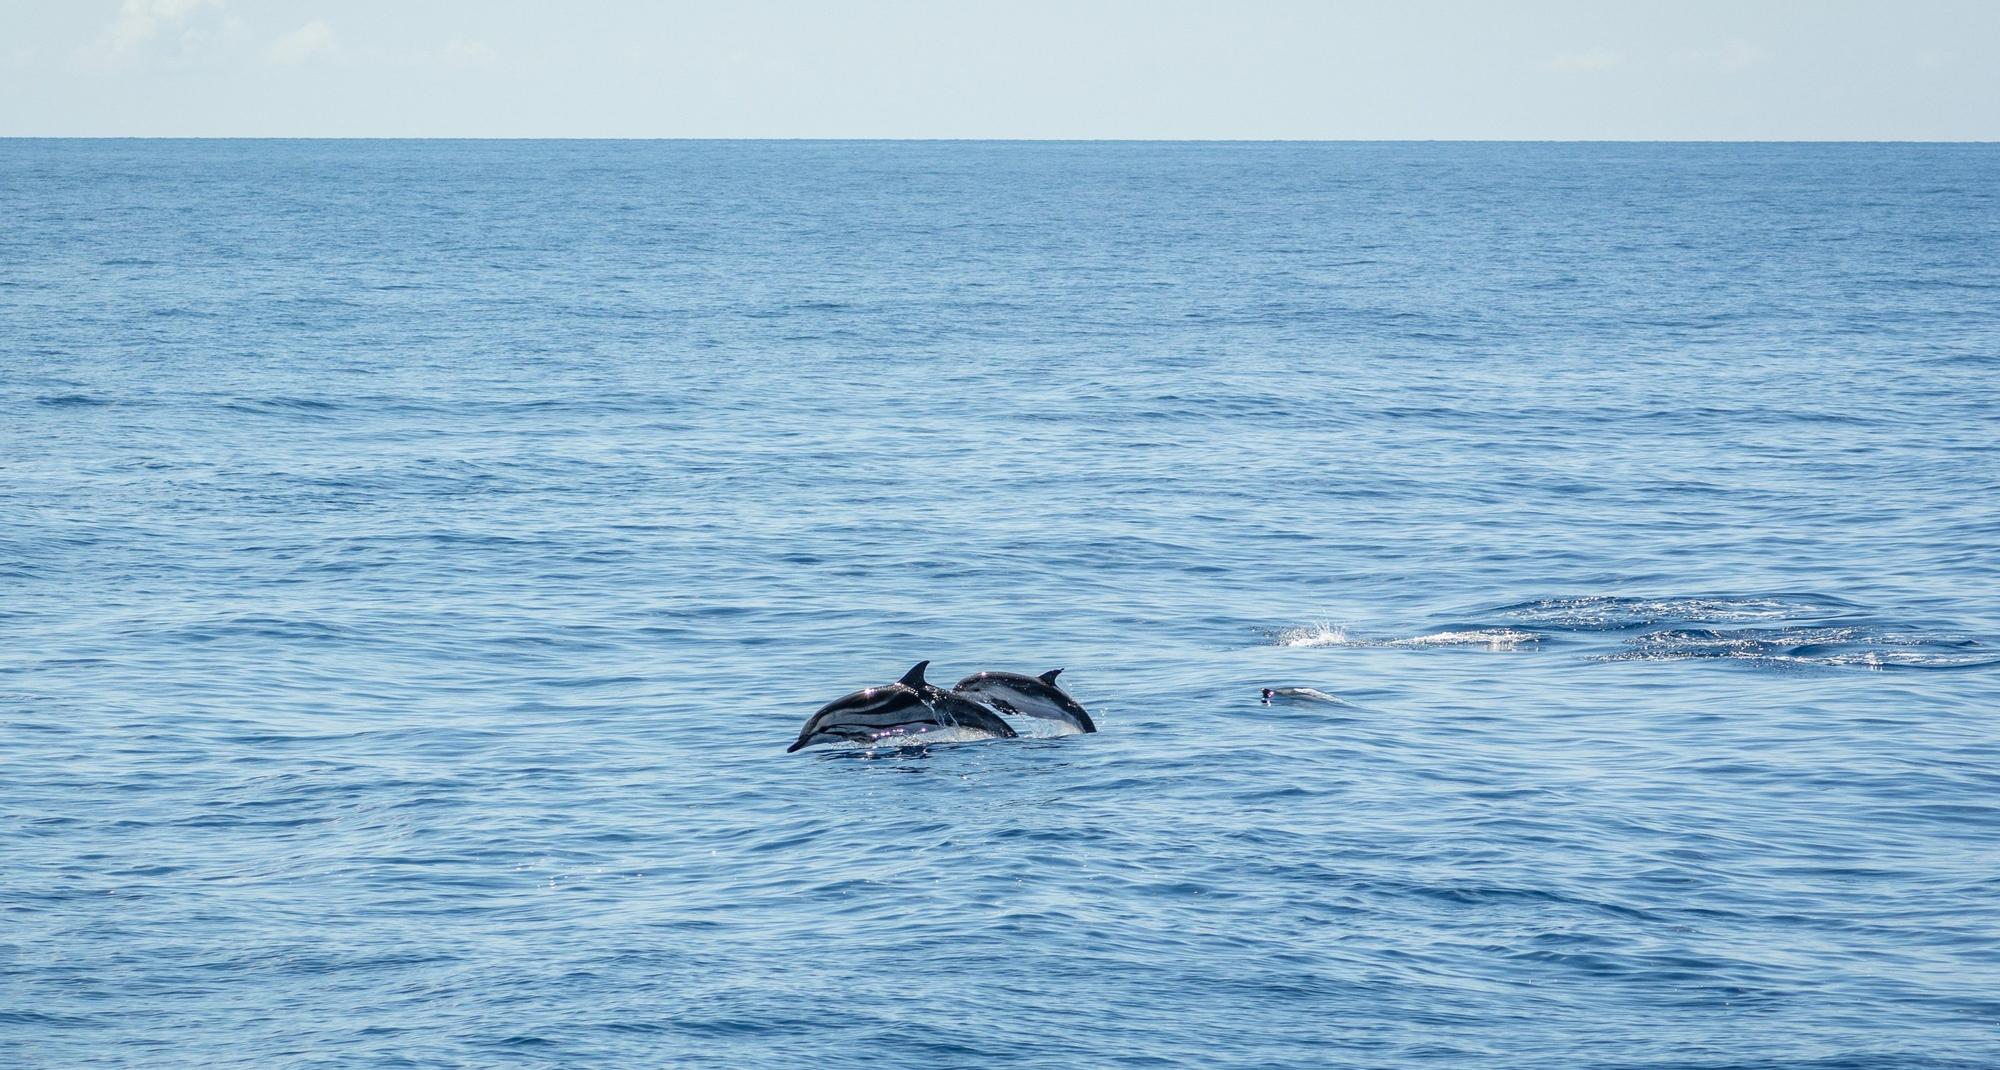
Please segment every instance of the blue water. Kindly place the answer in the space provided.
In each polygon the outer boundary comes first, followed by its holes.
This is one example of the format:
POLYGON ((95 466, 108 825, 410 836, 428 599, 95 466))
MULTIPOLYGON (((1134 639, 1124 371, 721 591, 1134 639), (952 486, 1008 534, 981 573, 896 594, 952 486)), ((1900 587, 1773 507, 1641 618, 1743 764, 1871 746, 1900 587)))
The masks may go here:
POLYGON ((0 1065, 35 1067, 1992 1067, 2000 1055, 2000 146, 3 141, 0 170, 0 1065), (877 751, 783 751, 814 707, 924 659, 945 682, 980 668, 1065 673, 1100 734, 877 751), (1314 687, 1342 701, 1259 704, 1262 685, 1314 687))

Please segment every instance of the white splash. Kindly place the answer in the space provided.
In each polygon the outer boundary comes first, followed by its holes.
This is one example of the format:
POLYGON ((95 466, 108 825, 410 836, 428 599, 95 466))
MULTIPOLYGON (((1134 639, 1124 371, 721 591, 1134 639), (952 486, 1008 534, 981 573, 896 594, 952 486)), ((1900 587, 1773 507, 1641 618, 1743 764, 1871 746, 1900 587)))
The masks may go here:
POLYGON ((1483 628, 1479 629, 1441 632, 1390 641, 1383 645, 1398 647, 1482 646, 1493 651, 1515 650, 1524 645, 1538 644, 1543 638, 1541 634, 1514 628, 1483 628))
POLYGON ((1275 637, 1275 644, 1282 647, 1306 647, 1427 648, 1436 647, 1481 647, 1495 651, 1505 651, 1538 644, 1546 638, 1543 634, 1516 628, 1504 627, 1449 630, 1396 639, 1376 639, 1353 635, 1344 627, 1324 621, 1280 630, 1275 637))
POLYGON ((1317 647, 1359 645, 1350 640, 1345 628, 1326 622, 1317 622, 1308 625, 1284 629, 1276 635, 1276 645, 1283 647, 1317 647))

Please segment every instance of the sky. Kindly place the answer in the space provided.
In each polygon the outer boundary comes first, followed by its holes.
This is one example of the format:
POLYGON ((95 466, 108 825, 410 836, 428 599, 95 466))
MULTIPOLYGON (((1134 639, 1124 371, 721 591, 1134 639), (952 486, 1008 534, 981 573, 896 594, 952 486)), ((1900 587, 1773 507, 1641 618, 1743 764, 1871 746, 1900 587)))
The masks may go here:
POLYGON ((1585 2, 1563 0, 1354 2, 1130 0, 917 0, 651 2, 632 0, 0 0, 0 136, 186 136, 903 138, 2000 140, 2000 3, 1989 0, 1585 2))

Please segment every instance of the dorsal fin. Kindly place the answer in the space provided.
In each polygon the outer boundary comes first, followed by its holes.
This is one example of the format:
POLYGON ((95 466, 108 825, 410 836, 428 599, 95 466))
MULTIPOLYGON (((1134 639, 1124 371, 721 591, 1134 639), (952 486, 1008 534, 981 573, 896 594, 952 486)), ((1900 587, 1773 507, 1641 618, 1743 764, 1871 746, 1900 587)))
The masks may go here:
POLYGON ((929 660, 919 662, 908 671, 898 682, 903 685, 920 691, 928 685, 925 679, 925 670, 929 663, 929 660))
POLYGON ((1040 675, 1038 679, 1051 686, 1056 686, 1056 677, 1065 670, 1061 668, 1057 668, 1040 675))

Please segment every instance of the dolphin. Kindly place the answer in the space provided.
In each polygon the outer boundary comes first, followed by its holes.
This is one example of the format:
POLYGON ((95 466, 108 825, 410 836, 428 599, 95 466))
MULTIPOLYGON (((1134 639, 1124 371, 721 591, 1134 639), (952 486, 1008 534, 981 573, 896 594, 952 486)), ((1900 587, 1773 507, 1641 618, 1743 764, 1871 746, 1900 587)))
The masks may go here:
POLYGON ((1266 687, 1261 689, 1261 700, 1263 705, 1272 705, 1275 700, 1321 702, 1348 705, 1345 701, 1337 697, 1310 687, 1288 687, 1274 688, 1266 687))
POLYGON ((1057 676, 1065 670, 1058 668, 1036 677, 1004 672, 980 672, 959 681, 953 692, 1003 711, 1058 722, 1083 733, 1097 732, 1095 724, 1082 706, 1056 683, 1057 676))
POLYGON ((965 730, 997 738, 1014 738, 1017 734, 1005 721, 975 701, 946 692, 928 683, 923 676, 929 661, 919 662, 895 684, 868 688, 841 697, 817 710, 808 720, 787 753, 818 744, 839 741, 870 743, 902 737, 914 737, 948 728, 965 730))

